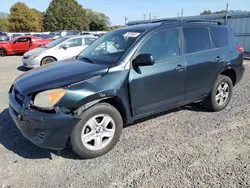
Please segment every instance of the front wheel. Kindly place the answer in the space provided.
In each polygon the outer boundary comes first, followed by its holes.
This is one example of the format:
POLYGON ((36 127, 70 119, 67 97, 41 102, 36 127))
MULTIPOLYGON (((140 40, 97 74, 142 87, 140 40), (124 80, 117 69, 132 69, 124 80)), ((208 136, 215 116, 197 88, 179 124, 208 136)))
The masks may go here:
POLYGON ((111 150, 115 146, 119 139, 122 132, 123 124, 122 118, 118 110, 111 105, 106 103, 100 103, 88 109, 82 113, 80 122, 76 125, 72 132, 70 136, 70 141, 72 149, 81 157, 85 159, 89 159, 98 157, 105 154, 111 150))
POLYGON ((43 66, 53 62, 57 60, 56 59, 52 57, 44 57, 46 58, 42 59, 41 64, 41 66, 43 66))
POLYGON ((4 48, 0 48, 0 56, 2 57, 6 56, 7 53, 5 49, 4 48))
POLYGON ((212 90, 212 91, 204 101, 205 104, 208 109, 212 111, 220 111, 227 107, 231 99, 233 91, 233 84, 231 79, 227 76, 223 75, 219 75, 219 76, 216 81, 212 90))

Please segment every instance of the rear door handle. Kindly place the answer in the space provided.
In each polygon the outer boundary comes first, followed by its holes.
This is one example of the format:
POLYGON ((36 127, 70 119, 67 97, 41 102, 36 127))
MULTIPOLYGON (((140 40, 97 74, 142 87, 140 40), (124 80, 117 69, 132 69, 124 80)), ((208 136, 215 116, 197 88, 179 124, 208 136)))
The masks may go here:
POLYGON ((219 61, 218 62, 223 60, 224 59, 219 56, 217 56, 215 60, 215 61, 219 61))
POLYGON ((176 66, 178 67, 174 68, 178 71, 183 71, 184 67, 183 66, 179 64, 179 65, 176 66))

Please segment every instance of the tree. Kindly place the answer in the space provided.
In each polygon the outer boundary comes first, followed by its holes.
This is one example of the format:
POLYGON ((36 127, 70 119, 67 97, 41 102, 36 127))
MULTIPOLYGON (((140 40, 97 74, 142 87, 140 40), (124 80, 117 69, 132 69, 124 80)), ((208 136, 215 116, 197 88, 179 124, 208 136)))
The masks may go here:
POLYGON ((116 29, 124 27, 123 25, 113 25, 115 26, 110 26, 108 30, 113 31, 111 30, 116 30, 116 29))
POLYGON ((31 9, 31 12, 33 16, 33 23, 35 23, 35 24, 34 28, 35 27, 37 32, 39 32, 43 31, 43 17, 44 17, 43 13, 35 9, 31 9))
POLYGON ((90 22, 89 27, 91 31, 104 31, 108 30, 109 24, 110 26, 110 21, 109 17, 102 13, 96 12, 91 10, 87 10, 87 15, 89 19, 90 22))
POLYGON ((24 3, 18 2, 13 5, 10 10, 10 14, 8 19, 9 23, 8 25, 9 29, 9 31, 18 32, 25 32, 38 31, 42 31, 42 25, 40 21, 41 19, 41 15, 39 11, 33 9, 29 9, 29 7, 24 3))
POLYGON ((67 30, 88 30, 89 28, 89 21, 86 14, 86 10, 84 10, 82 6, 75 0, 52 0, 48 8, 45 13, 44 18, 44 29, 48 31, 67 30))
POLYGON ((6 13, 0 12, 0 31, 7 31, 8 29, 8 14, 6 13))
POLYGON ((201 13, 199 14, 202 15, 209 15, 213 13, 209 10, 206 10, 201 13))

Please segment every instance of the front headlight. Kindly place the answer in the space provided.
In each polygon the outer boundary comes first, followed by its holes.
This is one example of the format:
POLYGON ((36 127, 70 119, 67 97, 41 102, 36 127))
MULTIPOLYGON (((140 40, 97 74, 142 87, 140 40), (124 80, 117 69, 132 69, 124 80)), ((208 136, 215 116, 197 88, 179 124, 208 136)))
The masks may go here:
POLYGON ((67 90, 63 89, 52 89, 54 90, 49 90, 41 92, 36 95, 34 99, 34 106, 42 108, 51 108, 66 94, 67 90))
POLYGON ((34 59, 40 55, 41 54, 37 54, 29 56, 30 59, 34 59))

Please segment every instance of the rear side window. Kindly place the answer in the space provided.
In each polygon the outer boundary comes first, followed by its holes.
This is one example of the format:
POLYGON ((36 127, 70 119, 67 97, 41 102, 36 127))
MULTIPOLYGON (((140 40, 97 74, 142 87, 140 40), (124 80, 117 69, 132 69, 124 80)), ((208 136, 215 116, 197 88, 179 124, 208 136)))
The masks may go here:
POLYGON ((203 51, 211 49, 211 44, 209 32, 207 28, 183 28, 185 41, 186 45, 186 53, 188 54, 203 51))
POLYGON ((217 47, 224 47, 228 45, 228 29, 226 28, 211 28, 213 35, 217 45, 217 47))

